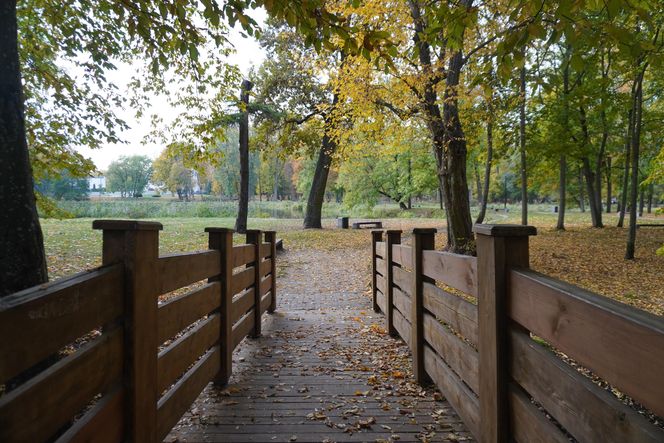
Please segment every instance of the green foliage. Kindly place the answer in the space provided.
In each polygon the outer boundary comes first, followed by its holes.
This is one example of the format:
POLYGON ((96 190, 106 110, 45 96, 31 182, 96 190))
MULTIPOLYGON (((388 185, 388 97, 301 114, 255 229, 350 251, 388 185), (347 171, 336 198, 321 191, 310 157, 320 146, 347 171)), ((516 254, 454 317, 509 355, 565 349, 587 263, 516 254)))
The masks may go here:
POLYGON ((86 179, 75 178, 66 170, 58 177, 42 179, 36 186, 36 191, 40 193, 44 197, 56 200, 84 200, 88 198, 88 183, 86 179))
POLYGON ((152 174, 152 162, 147 156, 136 156, 127 157, 123 156, 110 164, 106 174, 107 184, 107 190, 110 192, 120 192, 122 197, 139 197, 142 193, 148 184, 152 174))

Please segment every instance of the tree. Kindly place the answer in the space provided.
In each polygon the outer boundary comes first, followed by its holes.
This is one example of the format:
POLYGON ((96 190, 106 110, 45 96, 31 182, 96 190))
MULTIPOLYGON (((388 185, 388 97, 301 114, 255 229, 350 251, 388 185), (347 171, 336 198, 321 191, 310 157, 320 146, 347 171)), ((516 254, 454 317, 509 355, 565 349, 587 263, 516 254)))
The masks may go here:
POLYGON ((189 201, 193 194, 194 185, 193 181, 194 173, 192 169, 186 167, 182 159, 169 153, 168 150, 164 150, 154 162, 153 167, 152 182, 159 187, 167 190, 178 195, 179 200, 189 201))
POLYGON ((127 157, 123 156, 110 164, 106 174, 107 182, 107 190, 110 192, 120 192, 122 197, 140 197, 148 184, 152 174, 152 162, 147 156, 136 156, 127 157))
POLYGON ((88 198, 88 181, 84 179, 72 177, 70 173, 64 170, 59 177, 47 178, 41 180, 36 185, 36 190, 43 196, 57 200, 84 200, 88 198))
POLYGON ((248 206, 249 194, 249 94, 254 84, 247 80, 243 80, 241 86, 240 104, 242 108, 239 123, 239 147, 240 169, 240 186, 239 193, 238 212, 235 225, 236 232, 241 233, 246 233, 247 227, 248 206))

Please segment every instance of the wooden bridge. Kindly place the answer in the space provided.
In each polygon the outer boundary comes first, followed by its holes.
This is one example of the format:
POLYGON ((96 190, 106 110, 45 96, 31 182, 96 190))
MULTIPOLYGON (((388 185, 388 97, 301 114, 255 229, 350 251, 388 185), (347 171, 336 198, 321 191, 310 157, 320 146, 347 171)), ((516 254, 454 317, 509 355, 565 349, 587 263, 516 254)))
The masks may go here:
POLYGON ((158 256, 158 223, 126 221, 96 221, 93 227, 103 230, 103 267, 0 299, 0 382, 9 389, 0 399, 0 441, 299 441, 549 441, 664 441, 664 433, 656 415, 664 416, 664 386, 660 381, 664 358, 664 320, 528 270, 528 237, 535 229, 517 226, 476 226, 478 258, 433 251, 435 230, 414 229, 408 246, 402 244, 402 231, 372 232, 372 301, 361 296, 361 285, 347 292, 333 285, 345 279, 361 280, 327 255, 313 268, 305 259, 292 271, 304 279, 281 288, 277 312, 276 233, 250 230, 243 245, 233 245, 233 231, 208 227, 208 251, 158 256), (607 384, 652 411, 644 416, 605 389, 607 384), (321 284, 315 272, 333 273, 321 284))

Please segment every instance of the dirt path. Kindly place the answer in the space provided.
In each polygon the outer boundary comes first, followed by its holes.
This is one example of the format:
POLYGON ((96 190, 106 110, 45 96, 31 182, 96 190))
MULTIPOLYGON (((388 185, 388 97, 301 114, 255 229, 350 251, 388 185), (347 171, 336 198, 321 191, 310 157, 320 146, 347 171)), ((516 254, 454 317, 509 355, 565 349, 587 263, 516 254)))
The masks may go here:
POLYGON ((412 379, 408 347, 400 340, 393 339, 385 334, 382 315, 373 313, 368 289, 369 259, 366 250, 345 249, 332 251, 309 250, 287 251, 279 257, 278 312, 264 320, 263 335, 259 340, 245 340, 234 354, 234 373, 228 387, 222 389, 209 385, 169 436, 168 440, 191 441, 318 442, 351 441, 464 441, 472 438, 446 400, 434 390, 420 388, 412 379))

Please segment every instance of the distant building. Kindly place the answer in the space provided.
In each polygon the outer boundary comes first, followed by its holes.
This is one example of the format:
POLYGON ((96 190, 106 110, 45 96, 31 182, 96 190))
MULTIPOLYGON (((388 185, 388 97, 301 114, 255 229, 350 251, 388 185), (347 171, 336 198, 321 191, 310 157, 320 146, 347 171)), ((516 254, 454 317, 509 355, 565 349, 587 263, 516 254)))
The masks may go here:
POLYGON ((94 192, 100 192, 106 189, 106 177, 104 176, 100 176, 96 177, 92 177, 88 178, 88 187, 89 191, 94 192))

